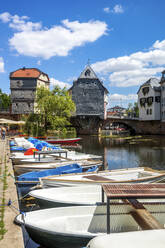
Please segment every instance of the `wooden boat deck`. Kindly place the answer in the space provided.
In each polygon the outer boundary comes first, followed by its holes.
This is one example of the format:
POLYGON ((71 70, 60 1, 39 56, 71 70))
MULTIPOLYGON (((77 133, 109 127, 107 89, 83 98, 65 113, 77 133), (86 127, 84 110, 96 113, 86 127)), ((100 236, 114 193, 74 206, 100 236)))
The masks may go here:
POLYGON ((86 176, 83 176, 83 178, 89 179, 93 181, 108 181, 111 182, 116 180, 106 178, 106 177, 95 175, 90 175, 86 176))
MULTIPOLYGON (((104 197, 103 196, 105 192, 107 199, 107 233, 110 233, 110 200, 115 199, 121 199, 126 203, 130 203, 133 208, 133 209, 130 213, 134 219, 143 230, 156 229, 164 229, 164 225, 160 224, 143 205, 143 204, 138 201, 137 199, 154 199, 165 198, 165 184, 127 184, 112 185, 108 184, 110 185, 102 185, 102 201, 104 201, 104 197)), ((154 204, 159 204, 158 202, 154 204)))

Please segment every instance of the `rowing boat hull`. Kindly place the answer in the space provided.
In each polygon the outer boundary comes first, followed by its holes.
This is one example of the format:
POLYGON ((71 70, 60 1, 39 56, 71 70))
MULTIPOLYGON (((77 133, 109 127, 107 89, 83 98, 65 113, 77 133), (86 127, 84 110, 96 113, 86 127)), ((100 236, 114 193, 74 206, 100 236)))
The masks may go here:
POLYGON ((46 186, 53 187, 75 186, 92 185, 98 185, 108 183, 151 183, 160 181, 165 179, 165 173, 160 171, 152 170, 149 168, 140 167, 138 168, 120 169, 114 170, 100 171, 97 173, 80 174, 74 175, 64 175, 52 177, 46 177, 41 179, 41 184, 44 188, 46 186))
MULTIPOLYGON (((106 206, 80 206, 78 207, 54 208, 34 211, 26 213, 24 217, 24 221, 22 220, 20 214, 17 218, 17 222, 24 224, 31 238, 42 246, 46 248, 52 248, 61 247, 65 248, 76 247, 76 248, 86 246, 89 241, 94 237, 106 234, 107 229, 106 206)), ((132 217, 130 213, 132 209, 131 205, 126 205, 123 210, 123 205, 117 206, 115 202, 113 206, 112 203, 110 209, 115 213, 110 216, 110 233, 122 232, 139 231, 139 226, 135 220, 132 217)), ((165 223, 165 215, 163 210, 164 206, 161 209, 161 213, 154 204, 152 208, 154 217, 163 224, 165 223), (154 213, 156 209, 159 213, 154 213)))

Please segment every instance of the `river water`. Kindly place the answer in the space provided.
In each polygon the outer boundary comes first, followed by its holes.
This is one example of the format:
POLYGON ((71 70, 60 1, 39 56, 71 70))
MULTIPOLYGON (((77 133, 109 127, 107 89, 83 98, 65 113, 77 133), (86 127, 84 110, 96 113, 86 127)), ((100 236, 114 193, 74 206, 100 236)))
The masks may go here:
MULTIPOLYGON (((124 137, 122 138, 103 138, 95 136, 83 136, 80 143, 81 147, 79 151, 86 153, 100 155, 103 157, 104 165, 104 169, 114 169, 139 167, 140 166, 153 168, 151 169, 165 170, 165 136, 137 136, 129 138, 124 137)), ((25 243, 25 248, 42 248, 38 244, 34 243, 27 235, 26 231, 23 231, 25 243)), ((20 207, 22 211, 30 211, 34 205, 30 202, 26 201, 26 204, 23 200, 20 207)))

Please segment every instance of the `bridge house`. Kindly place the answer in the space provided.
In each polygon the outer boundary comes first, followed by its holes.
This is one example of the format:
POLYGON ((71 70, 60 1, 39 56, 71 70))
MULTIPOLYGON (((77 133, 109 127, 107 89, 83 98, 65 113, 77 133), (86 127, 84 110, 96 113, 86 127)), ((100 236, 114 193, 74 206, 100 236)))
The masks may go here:
POLYGON ((76 116, 97 116, 102 119, 106 119, 106 106, 108 102, 108 91, 103 85, 103 84, 96 75, 92 68, 88 65, 87 65, 77 80, 73 82, 73 86, 71 87, 69 91, 72 95, 72 99, 75 103, 76 107, 76 116))
POLYGON ((159 82, 161 82, 156 78, 150 78, 150 79, 140 86, 140 87, 137 93, 138 94, 138 98, 139 116, 139 120, 160 120, 161 118, 160 106, 162 105, 160 104, 161 98, 161 87, 159 82))
POLYGON ((160 81, 161 89, 161 103, 160 107, 161 119, 163 121, 165 121, 165 69, 162 73, 162 76, 160 81))
POLYGON ((151 78, 143 84, 140 87, 137 93, 138 95, 139 118, 139 120, 145 121, 150 120, 156 120, 154 121, 160 120, 161 122, 165 122, 165 69, 162 73, 161 81, 156 78, 151 78))
POLYGON ((69 91, 76 106, 76 110, 75 117, 72 118, 72 123, 76 128, 78 134, 88 134, 93 133, 91 134, 97 133, 100 127, 100 123, 107 117, 106 114, 107 113, 106 108, 108 101, 108 90, 104 87, 102 82, 96 75, 92 68, 88 65, 87 65, 77 80, 73 82, 73 86, 69 89, 69 91))
POLYGON ((12 114, 27 114, 35 111, 35 95, 37 87, 43 86, 49 88, 49 84, 50 84, 48 75, 38 69, 34 68, 26 68, 24 67, 22 68, 10 73, 10 84, 11 94, 12 110, 12 114))

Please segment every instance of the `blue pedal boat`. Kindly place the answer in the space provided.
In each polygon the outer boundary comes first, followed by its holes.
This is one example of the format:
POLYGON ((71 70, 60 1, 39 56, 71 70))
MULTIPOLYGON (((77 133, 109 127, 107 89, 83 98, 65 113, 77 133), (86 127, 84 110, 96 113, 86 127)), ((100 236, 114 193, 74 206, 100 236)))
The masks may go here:
POLYGON ((54 168, 54 169, 43 170, 39 171, 34 171, 22 174, 16 178, 16 183, 18 186, 19 187, 30 187, 34 186, 39 183, 39 178, 44 177, 56 175, 66 174, 75 173, 89 172, 96 171, 98 168, 97 164, 89 167, 84 167, 76 163, 73 164, 70 164, 54 168))

